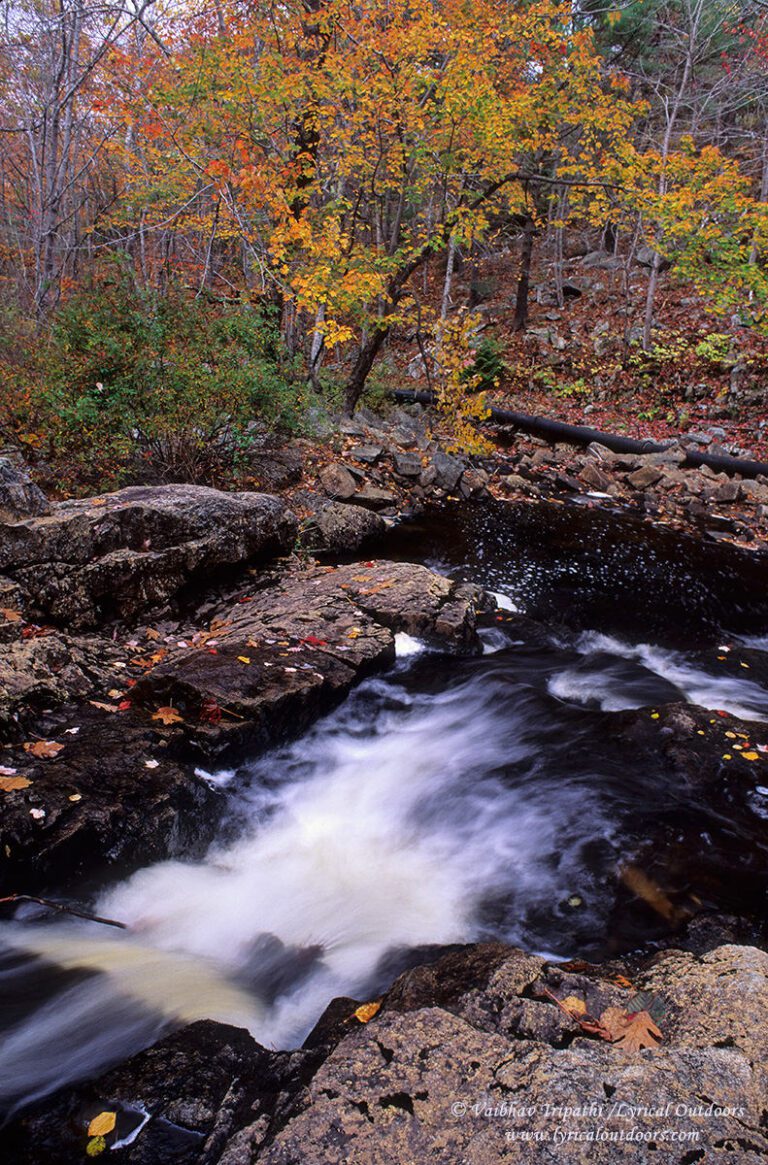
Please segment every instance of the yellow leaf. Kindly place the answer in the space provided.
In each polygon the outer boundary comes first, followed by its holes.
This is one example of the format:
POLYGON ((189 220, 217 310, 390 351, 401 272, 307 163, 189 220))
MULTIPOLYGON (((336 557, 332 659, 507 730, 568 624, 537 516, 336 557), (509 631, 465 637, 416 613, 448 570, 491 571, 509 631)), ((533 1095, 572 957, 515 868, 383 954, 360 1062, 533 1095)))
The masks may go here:
POLYGON ((562 1006, 574 1015, 585 1015, 587 1009, 584 1001, 576 996, 569 996, 562 1000, 562 1006))
POLYGON ((752 751, 744 751, 742 754, 743 758, 751 761, 755 761, 759 759, 759 753, 752 751))
POLYGON ((117 1117, 115 1111, 103 1111, 90 1121, 88 1128, 88 1135, 92 1137, 102 1137, 108 1134, 115 1128, 117 1117))
POLYGON ((378 1001, 364 1004, 357 1008, 354 1013, 355 1017, 362 1023, 367 1023, 379 1012, 382 1003, 378 1001))
POLYGON ((250 664, 251 662, 250 658, 245 656, 238 656, 238 661, 242 662, 244 664, 250 664))
POLYGON ((103 1136, 97 1136, 88 1141, 86 1148, 86 1154, 90 1157, 95 1157, 105 1151, 106 1147, 106 1142, 103 1136))

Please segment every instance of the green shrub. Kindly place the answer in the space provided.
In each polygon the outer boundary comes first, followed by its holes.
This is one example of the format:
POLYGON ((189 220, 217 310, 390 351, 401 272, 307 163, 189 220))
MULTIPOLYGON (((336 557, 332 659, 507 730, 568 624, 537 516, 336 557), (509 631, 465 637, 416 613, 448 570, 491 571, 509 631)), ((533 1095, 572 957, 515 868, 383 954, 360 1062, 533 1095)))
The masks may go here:
POLYGON ((49 344, 41 357, 39 383, 35 395, 39 426, 50 438, 52 459, 70 466, 74 477, 84 485, 112 486, 128 479, 211 482, 223 480, 242 463, 255 436, 265 428, 296 427, 300 414, 300 396, 280 368, 278 330, 268 314, 248 305, 211 304, 179 292, 136 291, 128 277, 120 276, 88 292, 80 292, 60 310, 54 320, 49 344))

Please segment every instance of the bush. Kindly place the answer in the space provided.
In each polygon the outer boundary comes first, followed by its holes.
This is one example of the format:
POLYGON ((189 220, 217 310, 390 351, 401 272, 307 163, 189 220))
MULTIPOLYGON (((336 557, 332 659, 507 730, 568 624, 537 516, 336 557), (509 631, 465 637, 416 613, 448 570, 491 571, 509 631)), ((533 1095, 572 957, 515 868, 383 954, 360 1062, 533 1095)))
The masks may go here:
POLYGON ((214 305, 178 292, 136 291, 127 275, 104 283, 90 292, 77 294, 56 314, 49 343, 40 361, 39 385, 35 394, 38 427, 49 437, 51 460, 69 466, 78 485, 114 486, 129 479, 218 483, 230 476, 244 459, 258 429, 297 425, 300 405, 297 394, 280 368, 278 331, 268 314, 248 305, 214 305))

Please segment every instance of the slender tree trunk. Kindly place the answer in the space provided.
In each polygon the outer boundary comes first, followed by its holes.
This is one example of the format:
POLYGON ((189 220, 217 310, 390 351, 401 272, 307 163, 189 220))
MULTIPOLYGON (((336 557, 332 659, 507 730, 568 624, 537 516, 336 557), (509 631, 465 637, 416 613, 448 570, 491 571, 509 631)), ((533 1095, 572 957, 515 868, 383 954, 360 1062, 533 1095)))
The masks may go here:
POLYGON ((516 332, 523 332, 527 326, 529 311, 530 278, 535 232, 534 220, 529 215, 524 222, 521 244, 521 263, 517 289, 515 311, 512 326, 512 330, 516 332))

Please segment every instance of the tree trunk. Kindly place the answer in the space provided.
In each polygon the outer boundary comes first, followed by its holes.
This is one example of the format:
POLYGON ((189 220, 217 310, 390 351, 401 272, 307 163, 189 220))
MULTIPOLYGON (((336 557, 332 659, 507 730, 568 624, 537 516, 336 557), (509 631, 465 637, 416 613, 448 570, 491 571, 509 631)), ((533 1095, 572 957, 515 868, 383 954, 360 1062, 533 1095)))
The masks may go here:
POLYGON ((371 335, 362 345, 354 366, 346 385, 344 405, 346 415, 352 415, 364 389, 367 378, 372 368, 380 349, 388 334, 389 326, 377 326, 371 335))
POLYGON ((515 312, 511 329, 516 332, 524 331, 528 323, 529 305, 530 277, 535 231, 534 220, 528 216, 524 223, 521 247, 521 260, 520 275, 518 280, 515 312))

